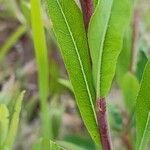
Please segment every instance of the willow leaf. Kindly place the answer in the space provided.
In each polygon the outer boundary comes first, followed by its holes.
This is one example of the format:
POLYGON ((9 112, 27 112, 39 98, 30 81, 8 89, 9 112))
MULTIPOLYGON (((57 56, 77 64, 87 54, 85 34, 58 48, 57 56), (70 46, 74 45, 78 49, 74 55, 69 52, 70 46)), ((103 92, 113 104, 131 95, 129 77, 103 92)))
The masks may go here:
POLYGON ((144 149, 145 143, 145 141, 149 138, 147 138, 150 132, 147 127, 147 123, 148 125, 149 123, 148 119, 149 121, 150 107, 150 60, 149 60, 146 66, 141 83, 140 90, 137 98, 136 109, 136 128, 137 132, 136 138, 137 136, 136 144, 136 148, 141 150, 144 149))
POLYGON ((94 14, 91 20, 89 27, 88 37, 89 39, 89 43, 93 65, 93 72, 95 89, 96 89, 97 98, 101 97, 105 97, 107 95, 110 88, 113 77, 114 77, 117 59, 122 47, 123 39, 123 34, 128 23, 129 23, 131 2, 128 0, 99 0, 94 14))
POLYGON ((77 102, 81 115, 88 130, 91 135, 96 142, 99 143, 98 127, 97 126, 96 115, 94 106, 93 102, 95 99, 94 89, 92 83, 92 72, 90 68, 90 64, 87 44, 85 31, 83 21, 83 17, 81 12, 74 0, 47 0, 48 10, 49 15, 52 21, 54 31, 63 56, 64 60, 74 91, 77 102))

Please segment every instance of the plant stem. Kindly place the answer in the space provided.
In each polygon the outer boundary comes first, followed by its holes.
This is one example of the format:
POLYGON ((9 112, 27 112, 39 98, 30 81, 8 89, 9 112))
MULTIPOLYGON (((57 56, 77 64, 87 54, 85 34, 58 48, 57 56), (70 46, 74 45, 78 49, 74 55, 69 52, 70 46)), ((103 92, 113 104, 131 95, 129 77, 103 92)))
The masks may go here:
POLYGON ((88 29, 88 25, 93 12, 93 4, 92 0, 80 0, 82 10, 84 19, 85 29, 87 30, 88 29))
POLYGON ((102 99, 98 99, 97 102, 97 116, 98 122, 100 133, 101 139, 102 149, 105 150, 112 150, 111 139, 110 140, 109 129, 107 119, 106 103, 106 102, 105 98, 100 98, 102 99))
POLYGON ((139 11, 137 8, 134 13, 134 19, 133 23, 132 27, 133 25, 132 40, 131 55, 130 60, 131 64, 130 62, 129 71, 132 73, 136 72, 135 71, 135 65, 134 67, 136 60, 135 60, 137 53, 137 49, 139 37, 140 32, 139 34, 140 28, 139 30, 140 22, 140 16, 139 11))
POLYGON ((126 131, 125 133, 123 133, 122 137, 121 135, 122 140, 125 145, 127 150, 133 150, 132 144, 128 134, 126 131))

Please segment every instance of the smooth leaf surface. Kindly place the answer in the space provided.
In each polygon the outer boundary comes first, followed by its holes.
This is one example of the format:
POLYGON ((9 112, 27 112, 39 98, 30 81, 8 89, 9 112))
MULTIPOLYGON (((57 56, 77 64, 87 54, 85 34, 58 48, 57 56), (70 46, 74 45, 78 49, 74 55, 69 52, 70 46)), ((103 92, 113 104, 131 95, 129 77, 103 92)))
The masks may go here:
POLYGON ((137 79, 134 75, 130 73, 126 73, 123 78, 122 85, 122 89, 125 105, 126 103, 126 108, 128 108, 128 110, 132 113, 135 107, 136 101, 137 96, 139 91, 140 85, 137 79))
POLYGON ((48 57, 48 53, 47 48, 45 35, 43 22, 42 17, 42 13, 40 0, 31 0, 31 19, 33 38, 35 50, 36 61, 38 72, 38 79, 39 93, 41 109, 41 113, 42 127, 42 133, 44 138, 50 138, 51 134, 49 128, 50 126, 48 104, 47 102, 49 93, 49 72, 48 57))
POLYGON ((130 14, 131 2, 128 0, 99 0, 94 14, 90 22, 88 35, 89 43, 91 54, 93 65, 93 69, 94 83, 96 91, 97 98, 101 97, 105 97, 108 93, 115 73, 117 59, 121 50, 123 41, 123 38, 124 32, 129 22, 130 18, 130 14))
POLYGON ((96 115, 94 106, 93 101, 95 101, 94 90, 92 83, 92 76, 89 58, 88 49, 83 21, 83 17, 80 10, 76 4, 74 0, 47 0, 48 10, 49 15, 52 21, 54 31, 63 57, 74 91, 77 102, 81 115, 88 130, 92 137, 96 142, 97 143, 99 143, 99 138, 96 115))
POLYGON ((0 105, 0 148, 2 146, 4 142, 7 135, 9 123, 9 118, 8 120, 9 114, 9 112, 6 106, 7 105, 1 104, 0 105))
POLYGON ((136 75, 139 81, 141 81, 143 73, 145 66, 146 65, 148 61, 148 57, 146 55, 144 51, 140 51, 139 54, 139 58, 137 64, 136 75))
POLYGON ((136 109, 136 141, 136 148, 137 150, 141 150, 144 149, 145 143, 145 139, 147 142, 147 137, 149 137, 150 131, 147 126, 149 124, 150 110, 150 60, 149 60, 145 68, 145 69, 141 83, 141 85, 139 93, 137 98, 136 109))
POLYGON ((124 76, 129 70, 130 65, 131 61, 131 51, 132 47, 131 49, 132 45, 132 32, 133 32, 131 28, 132 27, 128 27, 126 31, 125 32, 124 38, 123 41, 123 46, 120 54, 118 58, 116 70, 116 80, 119 86, 121 87, 122 85, 122 81, 124 77, 124 76))

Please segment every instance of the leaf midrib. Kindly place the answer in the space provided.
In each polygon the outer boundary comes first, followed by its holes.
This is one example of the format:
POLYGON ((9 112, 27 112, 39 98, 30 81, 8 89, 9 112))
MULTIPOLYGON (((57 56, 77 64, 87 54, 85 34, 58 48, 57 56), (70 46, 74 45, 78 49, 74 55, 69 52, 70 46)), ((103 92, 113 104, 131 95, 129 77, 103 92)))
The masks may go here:
MULTIPOLYGON (((111 11, 113 6, 113 2, 112 0, 111 8, 109 13, 109 17, 107 22, 106 23, 103 34, 102 38, 103 36, 99 50, 99 52, 98 57, 99 55, 98 59, 98 63, 97 68, 98 66, 97 71, 98 69, 97 73, 97 77, 95 78, 97 78, 96 82, 97 80, 96 90, 97 98, 99 98, 99 97, 101 93, 100 94, 101 88, 101 74, 102 66, 103 54, 103 50, 105 39, 107 32, 108 27, 111 15, 111 11)), ((99 5, 100 1, 100 0, 99 1, 97 5, 99 5)))
POLYGON ((148 128, 148 126, 150 122, 150 111, 149 111, 146 124, 145 126, 143 135, 140 143, 139 150, 142 150, 142 148, 144 140, 145 135, 148 128))
POLYGON ((92 108, 96 123, 97 123, 97 119, 95 109, 94 107, 92 98, 88 83, 85 73, 84 69, 80 55, 78 51, 78 49, 77 45, 73 36, 73 34, 69 25, 66 16, 65 18, 65 13, 64 13, 61 5, 59 1, 57 0, 56 0, 61 12, 64 19, 66 25, 69 32, 74 46, 78 59, 81 69, 85 84, 86 84, 86 90, 87 90, 90 101, 92 108))

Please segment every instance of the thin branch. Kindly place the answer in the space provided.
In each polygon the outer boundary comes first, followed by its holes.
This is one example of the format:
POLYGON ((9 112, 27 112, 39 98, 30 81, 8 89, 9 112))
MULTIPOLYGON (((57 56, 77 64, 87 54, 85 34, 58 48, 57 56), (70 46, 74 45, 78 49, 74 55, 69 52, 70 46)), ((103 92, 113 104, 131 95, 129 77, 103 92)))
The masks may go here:
POLYGON ((105 98, 103 98, 98 100, 97 101, 97 116, 100 132, 101 137, 102 149, 105 150, 112 150, 111 139, 110 140, 109 129, 107 119, 106 103, 106 102, 105 98))
POLYGON ((136 72, 135 71, 135 66, 136 60, 135 60, 136 58, 137 52, 138 46, 137 48, 138 44, 138 43, 140 31, 139 27, 140 29, 140 16, 139 11, 137 8, 134 13, 134 19, 133 23, 132 27, 133 26, 132 41, 131 53, 130 62, 129 71, 132 73, 136 72))
POLYGON ((127 132, 123 133, 123 135, 121 137, 123 142, 127 149, 128 150, 133 150, 132 144, 129 136, 127 132))
POLYGON ((87 30, 88 29, 88 25, 93 12, 93 1, 91 0, 80 0, 82 10, 84 19, 85 29, 87 30))

